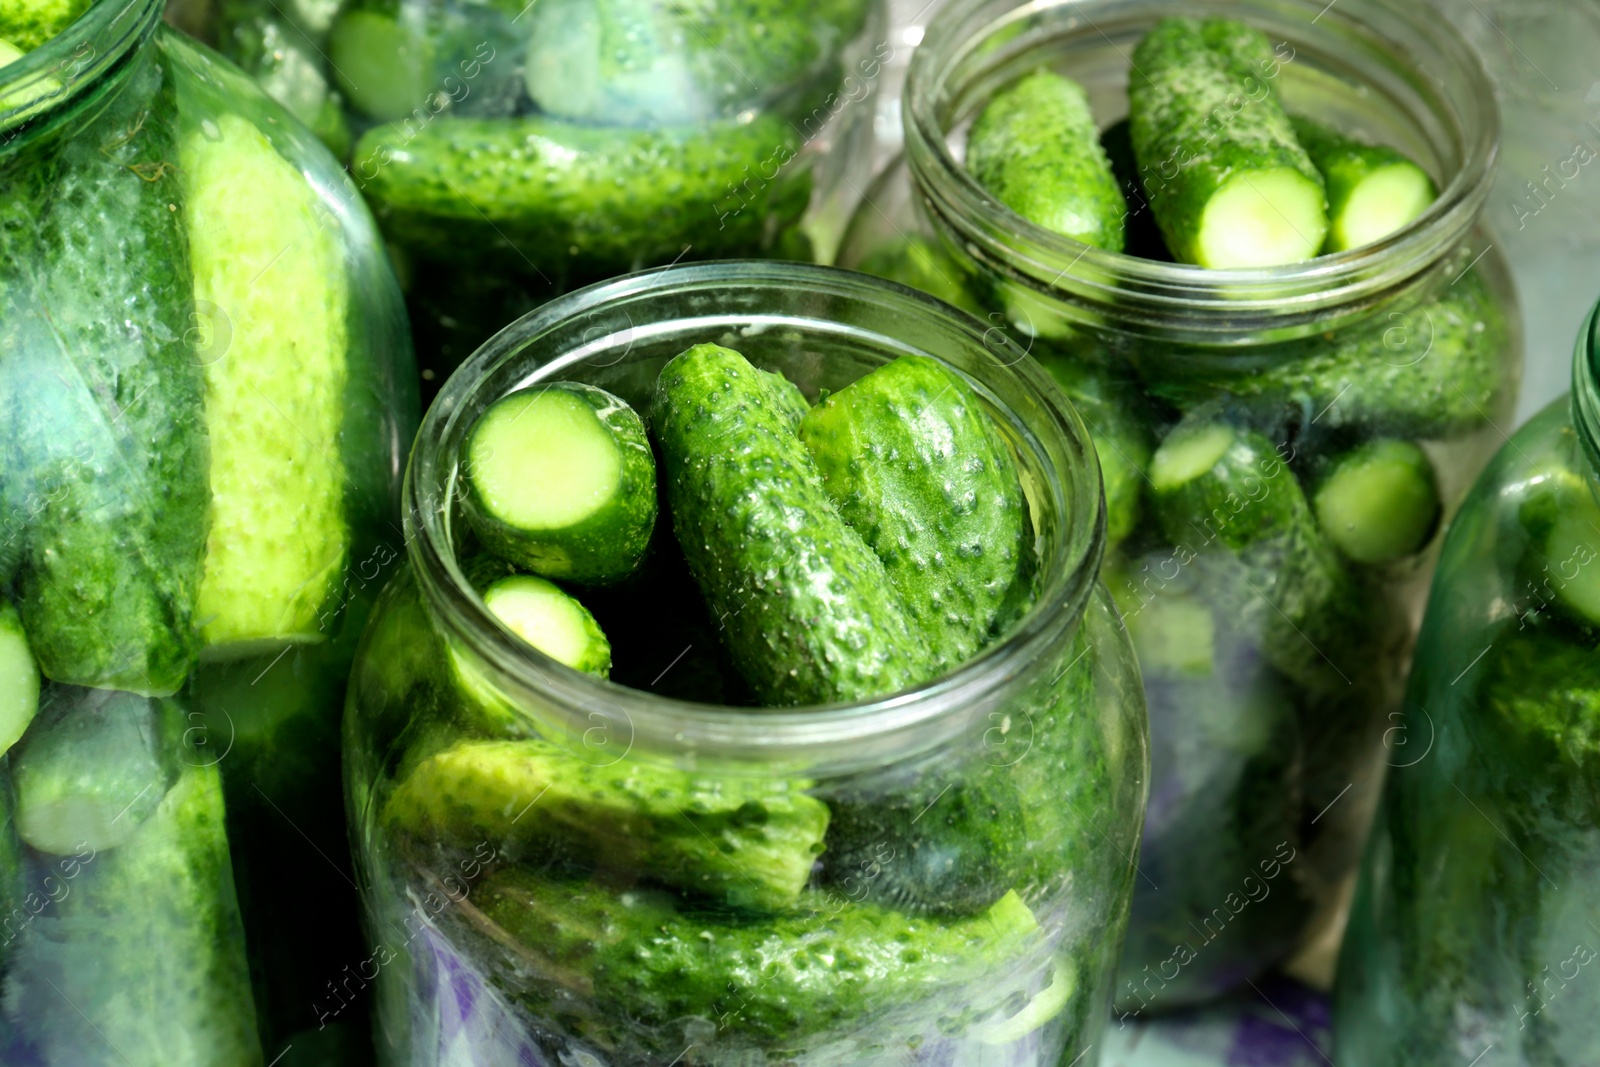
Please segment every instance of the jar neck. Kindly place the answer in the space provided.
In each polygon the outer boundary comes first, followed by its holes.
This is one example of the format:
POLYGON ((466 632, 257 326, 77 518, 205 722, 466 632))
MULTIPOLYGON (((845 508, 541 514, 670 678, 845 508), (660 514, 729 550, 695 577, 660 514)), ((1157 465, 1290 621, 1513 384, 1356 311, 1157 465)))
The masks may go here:
MULTIPOLYGON (((856 768, 926 750, 962 735, 971 716, 998 702, 1071 640, 1087 609, 1103 554, 1104 518, 1098 466, 1086 427, 1037 365, 1007 341, 986 334, 981 323, 918 292, 851 272, 791 263, 721 262, 648 271, 578 291, 545 305, 502 331, 453 374, 426 415, 407 473, 405 514, 408 554, 425 602, 448 642, 466 651, 515 706, 537 708, 540 729, 566 729, 572 737, 601 726, 625 735, 630 745, 680 759, 771 767, 856 768), (750 709, 695 704, 613 684, 562 667, 520 642, 489 613, 458 565, 459 511, 454 505, 462 443, 479 413, 506 393, 543 381, 583 380, 624 393, 608 376, 635 364, 634 388, 653 381, 659 364, 694 343, 727 334, 752 338, 777 337, 810 360, 828 352, 872 353, 880 364, 903 354, 931 354, 964 372, 1004 416, 1022 461, 1039 546, 1040 588, 1035 607, 1006 638, 947 676, 883 699, 811 708, 750 709)), ((845 357, 851 368, 870 369, 870 360, 845 357)))
POLYGON ((922 204, 948 243, 969 253, 982 269, 1042 296, 1067 320, 1181 343, 1226 344, 1302 336, 1360 317, 1431 276, 1472 233, 1492 183, 1498 136, 1498 113, 1488 78, 1470 45, 1423 5, 1393 4, 1383 0, 1226 0, 1055 0, 954 0, 934 21, 912 60, 904 100, 907 161, 922 204), (1001 85, 1043 64, 1084 79, 1103 122, 1124 114, 1127 55, 1158 18, 1215 15, 1243 20, 1262 29, 1278 50, 1280 91, 1290 108, 1339 124, 1346 112, 1373 111, 1389 135, 1432 170, 1442 190, 1436 201, 1414 222, 1372 245, 1299 263, 1263 269, 1218 270, 1153 261, 1088 246, 1032 224, 999 205, 957 159, 967 124, 1001 85), (1338 116, 1318 114, 1323 98, 1337 99, 1338 116))
POLYGON ((101 91, 116 83, 162 21, 163 0, 98 0, 78 19, 53 38, 0 71, 0 100, 12 102, 0 108, 0 157, 69 121, 101 91))

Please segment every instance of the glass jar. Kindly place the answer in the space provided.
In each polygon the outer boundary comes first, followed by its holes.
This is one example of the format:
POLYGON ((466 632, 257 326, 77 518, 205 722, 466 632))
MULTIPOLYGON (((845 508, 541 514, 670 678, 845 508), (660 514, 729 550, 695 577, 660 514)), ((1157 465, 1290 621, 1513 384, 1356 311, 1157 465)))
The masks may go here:
POLYGON ((0 950, 9 1063, 77 1064, 255 1063, 293 1043, 290 1065, 342 1034, 353 1049, 366 1040, 359 1010, 319 1020, 314 1003, 361 946, 339 810, 338 724, 349 660, 395 542, 401 457, 418 415, 413 363, 401 297, 368 211, 327 150, 232 65, 162 26, 158 0, 101 4, 0 73, 0 337, 0 481, 6 692, 0 737, 11 785, 1 790, 0 892, 7 905, 0 950))
POLYGON ((1575 1067, 1600 1058, 1600 1026, 1588 977, 1600 946, 1592 912, 1600 858, 1600 713, 1600 610, 1595 563, 1600 553, 1600 320, 1591 312, 1577 343, 1571 393, 1548 406, 1509 440, 1475 485, 1448 535, 1429 600, 1403 710, 1390 726, 1392 770, 1368 848, 1339 967, 1334 1013, 1336 1052, 1342 1062, 1420 1065, 1478 1061, 1484 1067, 1575 1067))
MULTIPOLYGON (((925 288, 972 311, 1047 366, 1086 418, 1104 470, 1109 525, 1106 576, 1138 648, 1152 726, 1152 789, 1118 1000, 1125 1017, 1199 1001, 1240 984, 1304 943, 1333 944, 1382 769, 1381 740, 1399 696, 1440 527, 1494 447, 1514 403, 1520 368, 1519 322, 1504 267, 1477 219, 1490 186, 1497 130, 1493 97, 1476 58, 1448 26, 1374 0, 1200 3, 959 0, 936 15, 912 61, 905 100, 906 157, 873 186, 847 233, 838 262, 925 288), (1157 19, 1171 15, 1234 17, 1262 29, 1275 47, 1275 77, 1288 110, 1400 146, 1435 176, 1442 195, 1414 224, 1369 247, 1266 270, 1211 270, 1095 249, 1032 225, 995 201, 962 167, 965 132, 988 98, 1018 77, 1045 65, 1082 83, 1103 128, 1127 115, 1128 55, 1157 19), (1404 513, 1318 493, 1327 478, 1371 449, 1403 458, 1417 504, 1404 513), (1348 514, 1363 520, 1383 551, 1337 546, 1328 531, 1348 514), (1158 489, 1151 470, 1187 454, 1197 466, 1158 489)), ((1332 980, 1327 951, 1301 971, 1324 983, 1332 980)))
POLYGON ((378 990, 380 1051, 387 1064, 524 1062, 558 1064, 901 1063, 910 1052, 935 1062, 1052 1065, 1086 1053, 1103 1027, 1131 883, 1146 777, 1145 718, 1130 646, 1097 573, 1102 534, 1097 477, 1083 426, 1039 371, 1006 342, 986 346, 981 327, 927 297, 856 274, 794 264, 731 262, 647 272, 568 295, 507 328, 454 375, 428 413, 407 476, 408 565, 384 592, 357 657, 346 724, 346 778, 378 990), (1039 549, 1041 596, 1009 635, 945 678, 879 700, 812 708, 759 709, 692 702, 661 694, 709 691, 676 682, 717 672, 684 646, 717 641, 697 591, 625 587, 604 604, 585 593, 613 642, 612 682, 576 673, 515 640, 490 616, 459 561, 472 550, 456 497, 463 437, 486 405, 533 382, 580 381, 607 389, 643 410, 662 365, 694 343, 717 338, 759 365, 785 374, 813 398, 903 354, 932 355, 969 377, 1019 456, 1039 549), (799 810, 863 829, 864 850, 825 836, 798 904, 763 915, 672 871, 693 860, 647 860, 591 828, 561 849, 546 836, 572 806, 509 796, 488 801, 501 815, 449 834, 413 817, 418 769, 492 752, 551 761, 549 781, 630 781, 629 796, 652 796, 716 833, 719 808, 792 841, 799 810), (947 821, 954 850, 973 833, 999 833, 1025 851, 1010 891, 980 905, 921 892, 916 856, 877 813, 890 809, 947 821))
POLYGON ((404 0, 296 0, 221 0, 217 29, 219 45, 349 158, 352 176, 375 209, 407 290, 430 396, 450 370, 505 323, 560 292, 639 268, 697 259, 751 256, 809 260, 830 255, 855 197, 870 175, 872 88, 887 56, 882 0, 720 0, 691 4, 652 0, 404 0))

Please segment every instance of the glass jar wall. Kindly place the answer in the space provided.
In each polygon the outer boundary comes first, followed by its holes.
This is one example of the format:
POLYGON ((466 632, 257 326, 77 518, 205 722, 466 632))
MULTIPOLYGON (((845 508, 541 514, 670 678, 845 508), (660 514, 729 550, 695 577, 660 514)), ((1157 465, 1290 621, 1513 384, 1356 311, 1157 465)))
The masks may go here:
MULTIPOLYGON (((1397 703, 1439 529, 1497 442, 1514 403, 1520 368, 1517 311, 1497 251, 1476 222, 1491 180, 1497 121, 1488 85, 1469 49, 1448 28, 1379 3, 1015 3, 1010 0, 960 0, 939 12, 913 60, 904 101, 907 154, 870 189, 842 245, 839 263, 916 285, 968 309, 1045 365, 1085 415, 1105 473, 1109 544, 1105 574, 1139 650, 1152 726, 1152 791, 1118 1002, 1129 1016, 1195 1002, 1235 986, 1337 924, 1382 771, 1381 738, 1397 703), (1158 19, 1172 15, 1237 18, 1265 32, 1274 56, 1260 77, 1272 80, 1287 110, 1402 149, 1430 172, 1441 194, 1413 224, 1369 246, 1280 267, 1212 270, 1094 248, 1043 229, 999 204, 963 167, 967 128, 996 92, 1043 66, 1080 82, 1102 131, 1128 114, 1129 55, 1158 19), (1415 500, 1321 493, 1336 470, 1396 469, 1427 490, 1415 500)), ((1126 221, 1131 245, 1150 208, 1130 201, 1126 221)))
POLYGON ((316 1004, 360 949, 339 802, 338 720, 353 645, 394 547, 401 454, 416 422, 415 373, 401 298, 367 210, 326 149, 228 62, 160 26, 160 3, 101 3, 0 72, 0 337, 0 497, 4 502, 4 696, 0 742, 8 768, 0 844, 0 970, 4 975, 0 1061, 27 1064, 261 1063, 294 1044, 282 1063, 369 1043, 359 1008, 322 1014, 316 1004))
POLYGON ((870 90, 886 54, 881 0, 718 0, 690 5, 653 0, 560 0, 481 2, 318 0, 280 4, 255 0, 223 0, 215 29, 220 47, 344 154, 396 255, 431 393, 454 366, 508 321, 562 291, 639 268, 689 260, 755 255, 811 260, 813 237, 829 253, 844 222, 844 200, 870 173, 870 90))
MULTIPOLYGON (((378 984, 380 1048, 387 1064, 478 1062, 894 1064, 911 1054, 939 1062, 1053 1065, 1087 1053, 1103 1025, 1131 887, 1147 767, 1143 705, 1131 649, 1097 573, 1101 544, 1099 490, 1086 432, 1039 370, 1006 345, 988 347, 970 320, 924 296, 859 275, 802 265, 744 262, 685 267, 634 276, 565 296, 506 329, 455 374, 429 411, 407 476, 409 564, 384 593, 358 655, 346 724, 347 784, 378 984), (733 707, 714 653, 718 629, 687 573, 580 592, 612 640, 611 681, 572 671, 514 639, 490 615, 472 582, 474 539, 460 509, 464 439, 481 411, 510 392, 557 381, 601 386, 644 413, 665 362, 705 340, 731 346, 817 397, 901 356, 930 355, 970 379, 1020 460, 1038 552, 1039 598, 1009 634, 950 675, 880 700, 802 708, 733 707), (1012 857, 979 882, 942 879, 992 844, 1012 857), (785 864, 798 870, 797 896, 757 901, 754 889, 785 864), (600 795, 547 797, 539 783, 570 795, 574 783, 624 791, 624 811, 600 795), (754 876, 729 888, 713 873, 725 849, 754 876), (723 842, 671 828, 673 811, 723 842), (638 804, 661 806, 670 818, 658 826, 638 804), (763 860, 749 851, 748 833, 764 835, 763 860)), ((674 550, 657 546, 654 566, 666 567, 674 550)))
POLYGON ((1600 869, 1600 751, 1595 732, 1600 707, 1599 602, 1595 563, 1600 556, 1600 350, 1591 313, 1574 358, 1572 394, 1554 402, 1509 440, 1475 486, 1447 537, 1427 609, 1403 712, 1392 727, 1392 770, 1370 843, 1341 958, 1335 1003, 1336 1054, 1343 1061, 1419 1066, 1476 1060, 1487 1067, 1575 1067, 1600 1057, 1600 1028, 1587 978, 1600 944, 1593 922, 1594 884, 1600 869))

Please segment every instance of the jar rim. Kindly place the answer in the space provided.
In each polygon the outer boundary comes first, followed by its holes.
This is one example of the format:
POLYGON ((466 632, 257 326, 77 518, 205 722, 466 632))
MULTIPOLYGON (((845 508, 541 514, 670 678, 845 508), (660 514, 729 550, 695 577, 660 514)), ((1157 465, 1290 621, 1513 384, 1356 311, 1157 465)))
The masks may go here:
MULTIPOLYGON (((404 517, 407 552, 426 601, 445 627, 498 675, 586 729, 601 721, 628 730, 629 744, 736 759, 852 761, 852 751, 864 742, 948 736, 947 723, 998 690, 1077 626, 1085 615, 1098 575, 1105 537, 1103 490, 1088 430, 1068 400, 1013 341, 942 301, 896 283, 836 268, 789 262, 728 260, 657 268, 616 278, 566 294, 522 317, 485 343, 450 376, 424 418, 406 474, 404 517), (1061 435, 1079 461, 1074 470, 1045 469, 1063 528, 1041 570, 1049 575, 1029 613, 1001 640, 946 676, 876 699, 807 707, 757 708, 701 704, 630 688, 566 668, 516 639, 486 608, 455 560, 449 529, 450 486, 465 419, 481 409, 482 395, 493 371, 518 359, 556 328, 580 322, 608 303, 628 298, 690 294, 716 301, 736 286, 773 299, 867 300, 900 314, 933 320, 941 332, 988 353, 998 373, 1014 376, 1049 424, 1027 427, 1032 434, 1061 435)), ((564 352, 527 363, 516 389, 559 374, 564 352)), ((715 318, 699 312, 680 321, 711 322, 715 318)), ((783 320, 792 324, 806 317, 786 310, 783 320)), ((730 314, 728 319, 749 322, 749 316, 730 314)))
POLYGON ((1273 327, 1313 322, 1333 312, 1368 307, 1427 272, 1470 236, 1489 194, 1498 157, 1499 113, 1489 77, 1472 46, 1448 23, 1381 0, 1347 0, 1335 6, 1317 0, 1117 0, 953 0, 932 21, 910 64, 903 103, 907 161, 923 203, 968 251, 1013 281, 1086 305, 1113 321, 1146 324, 1146 331, 1214 344, 1247 343, 1240 335, 1254 317, 1273 327), (1252 21, 1251 14, 1303 26, 1295 44, 1321 43, 1320 51, 1356 48, 1408 71, 1414 66, 1442 84, 1415 77, 1407 86, 1439 107, 1459 147, 1461 162, 1427 210, 1401 230, 1369 245, 1277 267, 1218 269, 1157 261, 1091 246, 1040 227, 998 203, 956 158, 947 135, 973 108, 962 94, 1003 63, 1020 67, 1002 45, 1024 19, 1055 17, 1060 24, 1026 45, 1029 52, 1077 36, 1107 37, 1102 25, 1150 24, 1162 17, 1220 15, 1252 21), (967 112, 949 113, 964 102, 967 112))
POLYGON ((1587 314, 1576 341, 1573 360, 1569 402, 1572 420, 1590 467, 1591 479, 1600 480, 1600 301, 1587 314))
POLYGON ((97 0, 77 19, 45 43, 6 66, 0 77, 0 100, 16 101, 9 105, 0 105, 0 139, 12 143, 19 129, 53 116, 120 66, 160 25, 164 7, 163 0, 97 0))

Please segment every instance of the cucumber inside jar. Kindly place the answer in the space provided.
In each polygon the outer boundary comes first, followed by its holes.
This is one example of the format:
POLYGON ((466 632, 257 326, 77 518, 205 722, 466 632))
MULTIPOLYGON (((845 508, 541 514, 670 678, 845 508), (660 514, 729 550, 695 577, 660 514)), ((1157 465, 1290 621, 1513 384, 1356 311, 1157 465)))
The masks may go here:
MULTIPOLYGON (((684 1017, 718 1018, 711 1044, 777 1058, 829 1047, 864 1049, 898 1031, 973 1049, 1038 1041, 1048 1028, 1085 1026, 1071 996, 1101 949, 1050 953, 1044 920, 1029 905, 1063 880, 1064 794, 1089 808, 1105 802, 1107 767, 1091 715, 1094 664, 1081 633, 1033 711, 1030 757, 984 764, 957 750, 893 777, 770 778, 652 762, 610 743, 608 725, 563 738, 541 724, 539 705, 506 699, 472 650, 448 646, 454 668, 412 688, 434 690, 437 712, 415 720, 396 746, 393 780, 376 799, 401 884, 463 863, 473 909, 439 917, 445 933, 558 1048, 596 1048, 621 1059, 671 1060, 684 1017), (729 987, 743 991, 740 1011, 721 1009, 729 987), (866 1019, 856 994, 877 1006, 866 1019)), ((710 623, 691 638, 721 646, 694 670, 733 668, 757 718, 767 709, 874 699, 939 678, 1004 639, 1036 597, 1036 534, 1014 446, 988 403, 965 376, 928 356, 900 356, 811 404, 796 383, 719 344, 701 343, 665 361, 639 410, 595 387, 558 381, 522 388, 485 406, 462 435, 457 504, 472 525, 460 565, 488 610, 552 660, 543 669, 601 674, 583 650, 606 644, 619 664, 659 651, 662 670, 644 686, 655 691, 691 650, 657 631, 685 608, 670 597, 703 599, 710 623), (606 512, 626 462, 640 471, 630 497, 662 498, 654 535, 633 516, 607 524, 607 547, 629 546, 602 575, 554 574, 520 537, 572 528, 606 512), (595 618, 644 618, 601 636, 595 618)))

